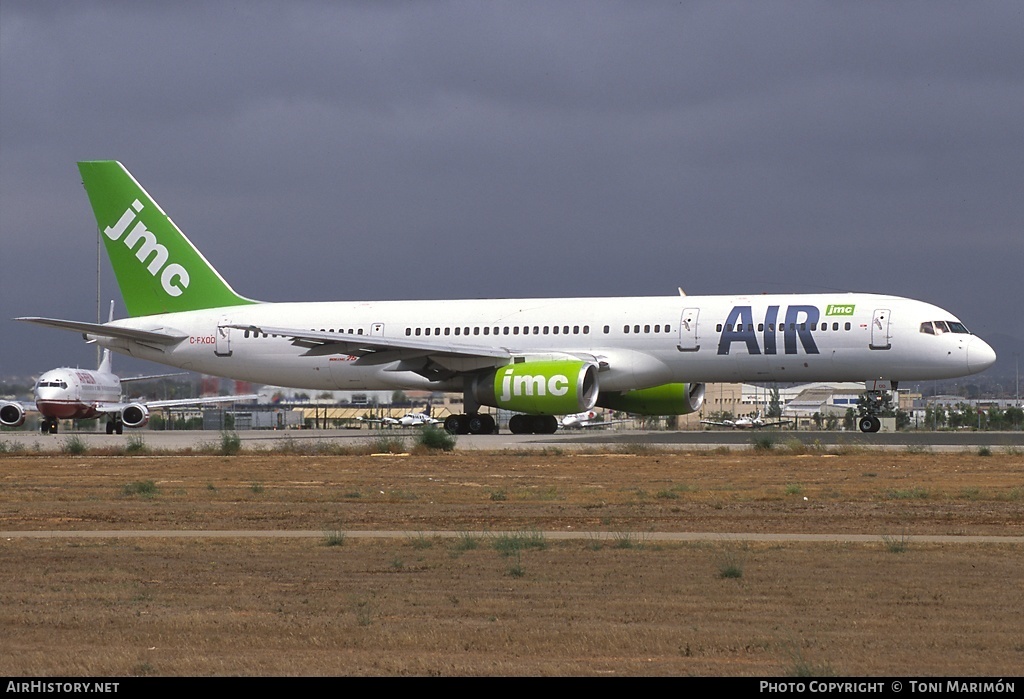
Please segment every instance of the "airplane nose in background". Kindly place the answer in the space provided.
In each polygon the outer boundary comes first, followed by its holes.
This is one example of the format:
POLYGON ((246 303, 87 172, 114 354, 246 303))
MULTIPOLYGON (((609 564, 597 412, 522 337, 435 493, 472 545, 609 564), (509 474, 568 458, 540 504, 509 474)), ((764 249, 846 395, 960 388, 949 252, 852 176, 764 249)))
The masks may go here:
POLYGON ((995 363, 997 357, 995 351, 984 341, 979 338, 974 337, 968 345, 967 350, 967 360, 968 370, 972 373, 977 373, 989 368, 995 363))

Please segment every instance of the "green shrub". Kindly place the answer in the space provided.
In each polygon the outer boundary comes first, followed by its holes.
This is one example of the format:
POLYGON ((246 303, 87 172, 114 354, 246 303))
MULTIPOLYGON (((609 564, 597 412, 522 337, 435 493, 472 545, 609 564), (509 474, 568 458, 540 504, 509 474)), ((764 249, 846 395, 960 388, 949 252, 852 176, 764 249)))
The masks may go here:
POLYGON ((63 454, 80 455, 87 453, 87 446, 83 440, 77 435, 73 435, 66 438, 61 444, 60 449, 63 454))
POLYGON ((456 437, 444 430, 431 425, 422 428, 418 434, 417 445, 425 449, 430 450, 453 451, 456 444, 456 437))
POLYGON ((219 452, 223 455, 236 455, 241 449, 241 440, 237 433, 225 431, 221 433, 220 446, 219 452))

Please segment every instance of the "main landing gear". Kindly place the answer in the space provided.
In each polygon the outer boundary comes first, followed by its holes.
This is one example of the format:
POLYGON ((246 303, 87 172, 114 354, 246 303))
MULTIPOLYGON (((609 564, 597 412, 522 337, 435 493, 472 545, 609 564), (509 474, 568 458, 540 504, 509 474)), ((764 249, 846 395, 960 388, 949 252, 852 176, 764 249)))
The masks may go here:
POLYGON ((117 418, 111 418, 106 424, 106 434, 111 435, 115 433, 119 435, 123 433, 123 422, 117 418))
POLYGON ((551 415, 534 415, 518 414, 511 417, 509 421, 509 429, 514 434, 553 434, 556 432, 558 425, 557 419, 551 415))
POLYGON ((495 419, 490 414, 468 414, 449 415, 444 422, 444 429, 451 434, 492 434, 497 433, 497 425, 495 419))
POLYGON ((40 423, 40 430, 41 434, 58 434, 58 424, 59 422, 57 418, 44 418, 40 423))

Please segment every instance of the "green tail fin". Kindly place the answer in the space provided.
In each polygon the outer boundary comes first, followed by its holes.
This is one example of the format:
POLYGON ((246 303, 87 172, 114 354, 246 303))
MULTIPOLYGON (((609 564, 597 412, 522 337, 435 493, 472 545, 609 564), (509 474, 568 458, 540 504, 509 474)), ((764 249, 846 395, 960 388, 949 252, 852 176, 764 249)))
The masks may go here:
POLYGON ((126 169, 118 161, 90 161, 77 163, 129 315, 138 316, 257 303, 237 294, 194 246, 126 169))

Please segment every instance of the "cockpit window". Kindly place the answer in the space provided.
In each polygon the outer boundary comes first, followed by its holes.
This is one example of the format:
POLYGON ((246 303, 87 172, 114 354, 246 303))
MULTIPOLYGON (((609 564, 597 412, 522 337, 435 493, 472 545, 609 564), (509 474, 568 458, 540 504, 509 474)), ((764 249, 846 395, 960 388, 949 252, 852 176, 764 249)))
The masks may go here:
POLYGON ((924 334, 929 334, 938 335, 949 332, 961 334, 971 334, 962 323, 954 321, 926 321, 921 323, 920 328, 920 332, 924 334))

